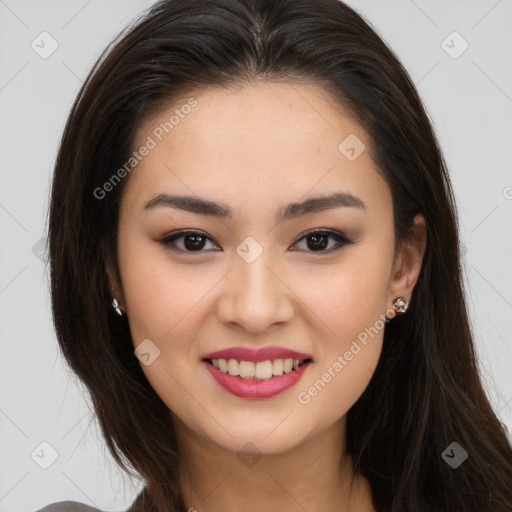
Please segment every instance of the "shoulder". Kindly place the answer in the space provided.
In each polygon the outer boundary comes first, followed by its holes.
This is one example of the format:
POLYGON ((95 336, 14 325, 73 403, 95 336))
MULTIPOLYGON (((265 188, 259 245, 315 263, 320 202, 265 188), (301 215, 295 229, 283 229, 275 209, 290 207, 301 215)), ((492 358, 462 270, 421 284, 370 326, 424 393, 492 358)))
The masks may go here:
MULTIPOLYGON (((102 512, 100 509, 92 507, 88 505, 74 501, 62 501, 47 505, 43 508, 37 510, 36 512, 102 512)), ((127 512, 134 512, 141 510, 145 499, 147 499, 147 489, 145 487, 139 494, 136 499, 131 505, 127 512)))
POLYGON ((41 509, 40 509, 35 512, 102 512, 98 509, 78 502, 72 501, 62 501, 56 503, 50 504, 41 509))

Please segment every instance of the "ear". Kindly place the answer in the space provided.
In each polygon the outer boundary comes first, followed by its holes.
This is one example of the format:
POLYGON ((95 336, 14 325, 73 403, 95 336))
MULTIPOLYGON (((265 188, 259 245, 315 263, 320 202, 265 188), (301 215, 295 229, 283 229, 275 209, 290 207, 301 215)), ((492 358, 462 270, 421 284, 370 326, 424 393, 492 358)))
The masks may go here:
POLYGON ((124 295, 118 274, 111 267, 108 262, 105 262, 105 270, 107 278, 109 294, 110 294, 111 298, 116 298, 119 303, 119 308, 125 313, 125 306, 124 295))
POLYGON ((410 301, 413 291, 418 279, 421 269, 427 241, 426 223, 422 214, 418 213, 413 220, 413 234, 411 238, 403 242, 400 248, 397 252, 390 280, 388 300, 388 308, 393 308, 393 300, 398 297, 402 297, 406 302, 410 301))

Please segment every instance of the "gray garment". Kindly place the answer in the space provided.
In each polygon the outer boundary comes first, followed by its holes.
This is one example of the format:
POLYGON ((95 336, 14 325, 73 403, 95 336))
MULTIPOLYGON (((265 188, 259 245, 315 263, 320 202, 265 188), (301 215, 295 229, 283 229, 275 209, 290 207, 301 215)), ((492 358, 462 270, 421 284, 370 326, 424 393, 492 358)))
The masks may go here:
MULTIPOLYGON (((74 501, 63 501, 50 504, 41 509, 40 509, 35 512, 103 512, 98 509, 85 504, 74 501)), ((146 489, 143 489, 134 501, 126 512, 135 512, 140 509, 145 495, 146 489)))
POLYGON ((62 501, 48 505, 41 509, 35 512, 102 512, 98 509, 78 502, 72 501, 62 501))

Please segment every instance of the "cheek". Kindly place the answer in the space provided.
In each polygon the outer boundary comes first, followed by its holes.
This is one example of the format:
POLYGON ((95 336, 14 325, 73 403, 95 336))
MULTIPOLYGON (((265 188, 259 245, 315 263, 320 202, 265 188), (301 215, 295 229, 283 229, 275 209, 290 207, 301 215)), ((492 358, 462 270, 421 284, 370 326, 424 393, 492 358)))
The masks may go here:
POLYGON ((349 343, 350 349, 335 351, 313 369, 308 378, 303 381, 297 390, 297 412, 318 419, 321 428, 326 427, 337 421, 348 412, 361 396, 371 380, 378 362, 382 345, 382 332, 379 332, 367 346, 357 341, 353 344, 349 343))
POLYGON ((365 278, 364 282, 353 275, 338 281, 336 290, 323 297, 318 297, 315 312, 322 321, 317 323, 318 328, 312 334, 319 335, 316 345, 318 356, 307 378, 303 380, 297 393, 297 401, 307 414, 316 415, 327 425, 343 416, 355 404, 370 382, 380 357, 385 326, 383 303, 379 288, 375 286, 375 281, 365 278))
POLYGON ((308 271, 296 276, 293 289, 305 306, 303 313, 314 320, 317 332, 322 332, 323 346, 326 354, 336 350, 345 350, 361 331, 374 325, 381 315, 385 313, 388 288, 388 258, 382 256, 377 247, 367 246, 353 250, 335 266, 328 270, 320 265, 311 267, 308 271))
POLYGON ((299 403, 311 413, 327 414, 326 422, 346 413, 361 395, 371 379, 380 357, 385 326, 385 318, 388 278, 387 258, 379 258, 374 251, 368 250, 364 255, 362 250, 355 256, 346 259, 342 265, 326 279, 326 274, 318 270, 315 275, 310 273, 301 285, 301 289, 298 293, 311 311, 315 312, 315 325, 313 333, 318 351, 318 359, 307 379, 301 384, 297 397, 299 403))
POLYGON ((156 243, 131 243, 127 239, 120 251, 120 269, 123 280, 123 288, 132 336, 136 346, 144 338, 154 338, 156 343, 161 344, 167 339, 186 340, 194 310, 215 283, 215 276, 201 270, 200 265, 175 264, 156 243))
POLYGON ((189 266, 173 264, 161 250, 152 248, 140 249, 144 244, 139 244, 137 249, 127 244, 120 253, 120 269, 123 280, 123 289, 128 313, 127 317, 134 349, 145 340, 151 340, 151 344, 145 344, 150 347, 151 359, 150 364, 146 365, 141 358, 141 368, 152 387, 171 409, 181 411, 189 396, 186 392, 192 374, 191 365, 198 357, 191 346, 199 327, 204 320, 201 316, 204 312, 201 306, 203 300, 216 281, 215 276, 205 274, 199 270, 199 266, 189 266))

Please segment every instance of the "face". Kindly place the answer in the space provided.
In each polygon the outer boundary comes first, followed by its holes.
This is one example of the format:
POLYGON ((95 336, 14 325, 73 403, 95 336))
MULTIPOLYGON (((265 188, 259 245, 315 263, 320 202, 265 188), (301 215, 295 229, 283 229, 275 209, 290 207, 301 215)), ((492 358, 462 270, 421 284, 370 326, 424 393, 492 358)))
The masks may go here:
MULTIPOLYGON (((355 120, 333 108, 333 101, 316 85, 268 83, 233 90, 211 89, 195 94, 140 125, 134 151, 145 145, 150 148, 131 172, 121 199, 118 246, 119 281, 110 281, 128 319, 134 347, 143 347, 140 365, 152 387, 169 408, 177 425, 226 449, 236 451, 250 442, 264 455, 291 449, 343 422, 349 409, 358 400, 372 377, 381 353, 385 316, 393 317, 392 300, 400 295, 409 300, 422 258, 403 254, 394 259, 394 235, 391 191, 371 158, 369 137, 355 120), (298 368, 299 378, 291 371, 266 379, 230 377, 203 360, 209 353, 237 347, 255 349, 270 347, 302 353, 312 361, 298 368), (150 202, 161 194, 185 196, 219 204, 202 210, 162 199, 150 202), (309 201, 339 193, 338 202, 309 201), (234 386, 230 391, 218 382, 226 378, 234 386)), ((231 370, 251 371, 250 356, 238 353, 241 364, 229 362, 231 370)), ((259 376, 280 371, 280 361, 260 364, 259 376)), ((257 358, 273 361, 291 358, 284 352, 273 352, 257 358)))

